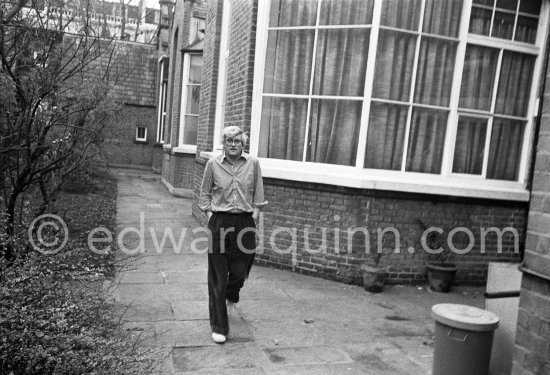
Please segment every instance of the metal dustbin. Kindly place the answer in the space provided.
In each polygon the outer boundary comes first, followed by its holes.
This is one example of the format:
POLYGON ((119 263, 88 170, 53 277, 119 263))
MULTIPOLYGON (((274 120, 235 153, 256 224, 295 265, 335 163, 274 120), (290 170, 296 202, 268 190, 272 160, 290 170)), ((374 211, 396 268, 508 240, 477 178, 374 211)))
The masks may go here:
POLYGON ((488 375, 491 353, 494 331, 498 327, 499 319, 494 313, 475 307, 457 304, 437 304, 432 307, 432 316, 435 321, 435 331, 433 375, 488 375))

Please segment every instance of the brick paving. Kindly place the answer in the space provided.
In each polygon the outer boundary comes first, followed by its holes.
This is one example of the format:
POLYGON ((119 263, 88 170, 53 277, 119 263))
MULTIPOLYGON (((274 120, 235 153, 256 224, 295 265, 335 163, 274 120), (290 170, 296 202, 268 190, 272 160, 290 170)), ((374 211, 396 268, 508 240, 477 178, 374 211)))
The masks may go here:
POLYGON ((118 179, 117 224, 119 232, 126 231, 123 238, 126 248, 138 251, 142 245, 143 251, 131 256, 120 253, 126 267, 117 275, 116 300, 125 308, 124 327, 128 332, 143 337, 143 345, 157 346, 167 354, 163 370, 166 374, 425 374, 430 373, 433 359, 433 321, 430 315, 430 307, 437 303, 460 303, 483 307, 482 288, 456 288, 449 294, 431 293, 423 287, 388 286, 381 294, 371 294, 358 287, 275 269, 254 266, 242 292, 237 309, 230 316, 230 332, 226 345, 212 343, 208 317, 207 270, 207 255, 191 252, 193 241, 200 241, 200 237, 191 232, 201 225, 191 214, 192 200, 172 197, 162 185, 159 176, 149 172, 115 169, 118 179), (173 232, 176 244, 169 240, 162 246, 162 236, 168 229, 173 232), (141 245, 137 232, 143 229, 141 245))

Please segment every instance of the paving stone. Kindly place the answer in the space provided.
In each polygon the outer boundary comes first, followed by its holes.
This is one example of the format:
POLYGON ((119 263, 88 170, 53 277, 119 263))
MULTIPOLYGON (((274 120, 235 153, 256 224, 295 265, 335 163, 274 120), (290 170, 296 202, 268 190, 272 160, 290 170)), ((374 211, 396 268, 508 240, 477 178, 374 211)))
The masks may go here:
MULTIPOLYGON (((191 255, 183 254, 173 254, 169 255, 165 254, 161 257, 155 257, 156 263, 158 266, 159 270, 164 271, 179 271, 183 272, 184 271, 189 270, 189 260, 191 255)), ((205 271, 207 266, 205 263, 204 269, 205 271)))
POLYGON ((172 307, 174 315, 174 320, 205 320, 209 319, 208 304, 208 300, 189 300, 185 301, 176 301, 172 302, 172 307))
POLYGON ((207 286, 196 283, 181 283, 179 284, 120 284, 117 289, 118 293, 118 297, 120 301, 152 302, 163 301, 167 301, 171 302, 175 301, 192 300, 208 300, 207 286))
POLYGON ((285 320, 287 321, 271 321, 249 322, 254 339, 261 345, 268 347, 273 347, 277 346, 284 347, 313 346, 320 346, 324 345, 323 335, 311 324, 307 324, 302 321, 285 320))
POLYGON ((291 320, 302 321, 306 319, 307 315, 303 310, 301 306, 297 306, 295 302, 282 299, 260 300, 242 299, 238 304, 239 311, 245 319, 245 320, 253 322, 272 321, 286 321, 291 320))
POLYGON ((258 360, 250 353, 245 345, 241 344, 235 344, 233 345, 217 345, 213 348, 207 347, 174 348, 172 354, 174 367, 176 371, 189 372, 196 372, 200 370, 216 369, 216 373, 220 373, 218 369, 233 370, 240 374, 247 370, 257 373, 257 369, 261 371, 261 367, 258 364, 258 360))
POLYGON ((255 341, 254 336, 252 333, 250 325, 243 319, 238 312, 229 315, 229 321, 230 331, 228 337, 228 343, 232 345, 235 343, 249 343, 255 341))
POLYGON ((316 299, 326 300, 327 294, 330 295, 339 296, 343 294, 348 292, 350 288, 342 286, 329 285, 317 287, 311 287, 309 286, 301 287, 296 284, 296 286, 288 287, 283 290, 288 295, 293 299, 297 301, 316 299))
POLYGON ((240 293, 240 300, 288 300, 289 297, 287 293, 282 289, 273 285, 271 287, 267 287, 263 285, 256 285, 253 280, 249 282, 246 282, 240 293))
POLYGON ((207 270, 188 270, 180 271, 168 270, 163 271, 163 276, 168 284, 179 283, 187 283, 185 282, 194 283, 200 283, 207 284, 207 270))
POLYGON ((131 257, 127 259, 117 262, 117 273, 121 274, 125 272, 159 272, 160 268, 155 258, 144 255, 139 256, 131 257))
POLYGON ((160 271, 155 272, 133 271, 125 271, 118 274, 118 282, 125 284, 147 284, 164 283, 165 281, 160 271))
POLYGON ((272 363, 281 364, 320 364, 343 363, 350 363, 354 361, 343 351, 336 347, 292 347, 290 348, 268 348, 264 350, 272 363))
POLYGON ((170 320, 174 318, 172 311, 172 305, 168 302, 157 302, 153 304, 141 303, 137 303, 133 302, 128 305, 123 315, 123 320, 136 322, 143 321, 151 322, 154 321, 161 321, 170 320))
POLYGON ((217 345, 212 341, 209 320, 194 320, 192 321, 162 321, 154 323, 156 343, 160 345, 170 345, 174 347, 185 347, 208 346, 213 346, 217 345))
POLYGON ((155 345, 155 334, 154 327, 152 322, 123 322, 122 327, 123 332, 127 335, 129 342, 132 343, 136 342, 143 346, 151 346, 155 345))

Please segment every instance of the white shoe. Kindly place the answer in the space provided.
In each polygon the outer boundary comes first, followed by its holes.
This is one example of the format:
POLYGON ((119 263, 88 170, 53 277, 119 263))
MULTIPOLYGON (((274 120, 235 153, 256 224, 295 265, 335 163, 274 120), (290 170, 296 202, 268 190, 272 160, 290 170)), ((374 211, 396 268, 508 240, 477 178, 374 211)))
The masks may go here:
POLYGON ((226 336, 224 335, 213 332, 212 334, 212 338, 214 342, 218 344, 222 344, 226 342, 226 336))

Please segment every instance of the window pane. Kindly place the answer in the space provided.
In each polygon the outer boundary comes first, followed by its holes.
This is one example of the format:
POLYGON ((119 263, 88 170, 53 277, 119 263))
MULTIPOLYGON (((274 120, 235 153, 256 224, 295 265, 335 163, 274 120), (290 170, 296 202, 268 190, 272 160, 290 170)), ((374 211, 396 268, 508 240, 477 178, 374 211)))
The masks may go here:
POLYGON ((492 36, 505 39, 512 39, 514 23, 515 21, 515 15, 506 13, 499 12, 495 12, 493 24, 492 36))
POLYGON ((311 69, 314 41, 315 34, 313 30, 295 30, 293 31, 270 31, 268 38, 266 61, 264 84, 264 93, 301 94, 308 94, 311 75, 311 69))
POLYGON ((521 155, 525 122, 499 118, 495 118, 493 124, 490 144, 487 174, 487 178, 491 179, 512 180, 518 180, 521 155))
POLYGON ((320 25, 333 25, 372 24, 372 12, 374 1, 372 0, 348 0, 344 1, 340 0, 323 0, 321 6, 320 25))
POLYGON ((527 116, 527 112, 529 101, 533 73, 535 56, 514 52, 505 51, 503 55, 497 95, 497 99, 495 113, 519 116, 527 116))
POLYGON ((423 27, 423 31, 428 33, 453 37, 457 37, 459 30, 462 11, 462 0, 447 0, 443 1, 439 0, 426 0, 423 27))
POLYGON ((368 53, 370 29, 338 29, 336 30, 320 30, 317 48, 316 64, 313 93, 319 95, 350 96, 362 96, 364 92, 364 84, 368 53))
POLYGON ((469 28, 469 32, 472 33, 482 35, 489 35, 490 31, 491 22, 492 16, 492 11, 490 10, 480 8, 472 7, 469 28))
POLYGON ((489 6, 493 7, 494 5, 494 0, 473 0, 473 4, 475 4, 489 6))
POLYGON ((315 25, 317 12, 317 0, 302 0, 298 1, 294 0, 272 0, 270 12, 270 21, 269 26, 272 27, 295 26, 311 26, 315 25))
POLYGON ((195 145, 197 142, 197 134, 198 116, 187 116, 186 114, 185 119, 185 124, 183 138, 183 143, 186 144, 195 145))
POLYGON ((441 167, 448 112, 442 111, 419 108, 414 108, 413 112, 408 144, 408 150, 406 166, 406 171, 439 174, 441 171, 441 167))
POLYGON ((303 161, 303 149, 305 137, 307 108, 308 99, 296 99, 263 97, 262 114, 260 130, 259 153, 259 157, 303 161))
POLYGON ((200 91, 200 86, 198 85, 194 85, 192 86, 188 86, 187 89, 187 98, 186 113, 189 114, 199 114, 200 91))
POLYGON ((138 127, 137 130, 137 138, 143 139, 144 137, 145 139, 145 127, 138 127))
POLYGON ((420 15, 421 0, 384 0, 382 7, 381 25, 410 30, 418 30, 420 15))
POLYGON ((367 144, 365 156, 364 167, 369 168, 393 170, 400 170, 402 162, 405 132, 408 110, 408 106, 379 103, 373 102, 371 106, 367 139, 367 144))
POLYGON ((534 44, 536 40, 536 37, 538 25, 538 19, 529 17, 518 16, 516 30, 515 40, 517 41, 530 43, 534 44))
POLYGON ((462 81, 459 106, 465 108, 483 110, 489 111, 493 94, 494 82, 499 51, 495 49, 471 45, 467 45, 462 81))
POLYGON ((312 104, 308 147, 307 154, 307 161, 351 166, 356 164, 356 156, 360 125, 362 101, 332 100, 312 100, 312 104))
POLYGON ((482 175, 487 126, 488 119, 460 116, 458 125, 453 165, 453 173, 460 173, 473 174, 482 175))
POLYGON ((163 76, 162 79, 164 80, 168 80, 169 66, 169 59, 167 58, 165 58, 162 63, 163 66, 162 67, 163 76))
POLYGON ((373 92, 373 97, 378 98, 404 101, 408 101, 410 96, 413 66, 416 43, 416 36, 410 34, 385 30, 380 30, 376 63, 375 70, 373 92))
POLYGON ((498 8, 516 11, 517 10, 518 0, 497 0, 496 7, 498 8))
POLYGON ((456 43, 449 41, 426 37, 421 41, 418 66, 417 81, 415 87, 415 92, 414 101, 417 103, 429 104, 443 106, 448 106, 450 101, 451 81, 452 83, 456 51, 456 43))
POLYGON ((540 15, 541 4, 541 0, 521 0, 520 5, 520 12, 528 13, 531 14, 536 15, 540 15))
POLYGON ((200 84, 201 82, 202 64, 202 55, 190 55, 189 79, 189 83, 195 83, 200 84))

